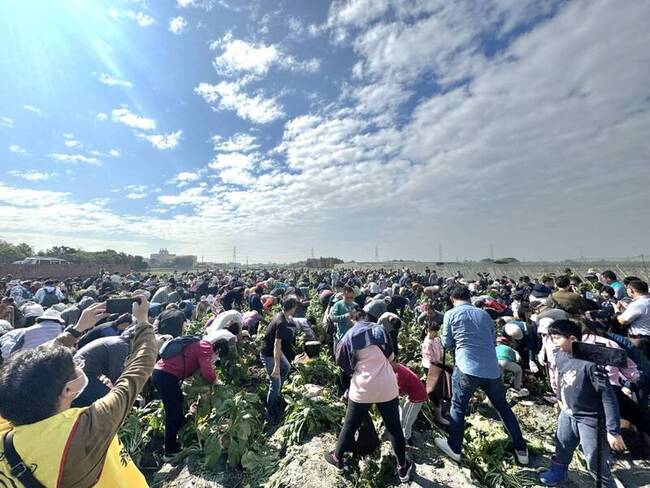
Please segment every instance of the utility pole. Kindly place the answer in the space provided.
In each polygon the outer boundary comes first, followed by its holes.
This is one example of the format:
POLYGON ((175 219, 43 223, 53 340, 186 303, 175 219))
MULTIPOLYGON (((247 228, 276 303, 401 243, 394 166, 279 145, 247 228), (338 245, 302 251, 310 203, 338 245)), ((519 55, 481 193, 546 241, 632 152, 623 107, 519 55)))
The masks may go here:
POLYGON ((236 246, 234 247, 233 248, 233 259, 232 257, 233 262, 235 265, 236 267, 237 259, 237 250, 236 246))
POLYGON ((311 258, 314 259, 315 257, 314 253, 314 249, 312 246, 311 251, 311 258))
POLYGON ((378 263, 379 260, 378 247, 375 247, 375 261, 377 261, 378 263))
POLYGON ((246 257, 246 267, 247 271, 249 267, 249 260, 247 255, 246 257))

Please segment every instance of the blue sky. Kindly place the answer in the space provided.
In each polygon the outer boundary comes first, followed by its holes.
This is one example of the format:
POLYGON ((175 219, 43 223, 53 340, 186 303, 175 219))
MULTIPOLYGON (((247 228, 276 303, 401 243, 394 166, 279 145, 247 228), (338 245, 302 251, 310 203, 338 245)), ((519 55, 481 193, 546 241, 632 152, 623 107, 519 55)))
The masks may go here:
POLYGON ((60 243, 90 249, 112 248, 146 255, 162 247, 219 261, 231 258, 233 245, 252 261, 293 261, 314 254, 372 260, 377 246, 381 258, 437 259, 441 243, 445 259, 486 257, 491 243, 497 255, 533 259, 630 256, 649 252, 647 183, 650 176, 650 55, 649 2, 496 0, 446 2, 438 0, 255 1, 183 0, 0 0, 0 67, 4 79, 0 91, 0 238, 44 248, 60 243))

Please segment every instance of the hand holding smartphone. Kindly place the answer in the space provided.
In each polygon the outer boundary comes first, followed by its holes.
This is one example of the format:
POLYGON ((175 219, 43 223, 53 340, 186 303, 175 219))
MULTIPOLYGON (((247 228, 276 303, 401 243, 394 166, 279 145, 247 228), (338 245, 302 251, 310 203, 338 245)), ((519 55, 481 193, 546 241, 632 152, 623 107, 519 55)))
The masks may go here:
POLYGON ((136 297, 132 298, 122 298, 108 299, 106 302, 106 310, 108 314, 120 314, 131 313, 132 309, 133 303, 141 303, 140 297, 136 297))

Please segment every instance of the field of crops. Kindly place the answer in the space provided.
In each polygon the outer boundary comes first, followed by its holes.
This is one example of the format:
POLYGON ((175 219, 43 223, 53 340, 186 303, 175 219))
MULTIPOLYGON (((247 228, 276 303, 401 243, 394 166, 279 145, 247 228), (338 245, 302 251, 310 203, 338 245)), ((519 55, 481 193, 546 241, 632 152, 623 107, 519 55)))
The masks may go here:
POLYGON ((469 261, 463 262, 448 262, 440 263, 434 262, 412 261, 356 262, 349 262, 337 266, 338 268, 351 269, 373 269, 400 270, 406 268, 422 273, 427 268, 434 270, 441 276, 452 276, 459 272, 468 280, 477 279, 477 273, 488 273, 494 278, 504 276, 517 277, 526 275, 530 277, 539 277, 545 274, 563 275, 565 269, 569 268, 579 276, 583 278, 591 267, 601 272, 609 269, 621 276, 636 276, 646 280, 650 279, 650 264, 644 260, 637 259, 626 261, 620 261, 558 262, 520 262, 505 264, 469 261))
MULTIPOLYGON (((198 375, 185 383, 187 421, 180 434, 183 449, 171 465, 162 463, 162 438, 164 427, 164 416, 160 400, 155 400, 133 410, 124 423, 119 434, 125 449, 147 475, 152 486, 174 488, 183 486, 296 488, 317 487, 385 487, 395 483, 394 463, 389 442, 385 441, 377 453, 365 458, 353 458, 341 477, 322 458, 323 450, 332 448, 345 413, 345 405, 337 398, 336 384, 337 370, 328 347, 324 347, 319 358, 295 367, 283 388, 285 415, 279 429, 269 432, 265 422, 265 404, 267 378, 257 355, 263 332, 263 327, 254 341, 240 342, 234 351, 217 364, 218 384, 209 386, 198 375)), ((531 468, 523 469, 515 465, 508 450, 508 439, 495 412, 480 393, 472 401, 465 437, 464 454, 460 470, 453 462, 439 460, 431 438, 442 433, 433 421, 433 410, 428 405, 423 408, 414 432, 415 446, 409 449, 409 455, 418 463, 418 474, 409 486, 489 487, 516 488, 535 485, 535 466, 545 466, 552 451, 556 412, 541 400, 548 387, 539 378, 527 377, 526 382, 533 395, 529 401, 517 404, 513 407, 521 423, 531 451, 531 468)), ((406 315, 406 324, 400 333, 400 360, 420 375, 420 328, 406 315)), ((308 317, 321 318, 322 311, 314 294, 307 312, 308 317)), ((568 486, 585 486, 586 479, 583 473, 572 473, 568 486)), ((203 327, 201 322, 191 322, 186 334, 201 334, 203 327)), ((373 419, 380 435, 382 431, 380 416, 373 411, 373 419)), ((325 330, 317 324, 316 333, 323 339, 325 330)), ((576 458, 575 467, 580 469, 580 459, 576 458)))

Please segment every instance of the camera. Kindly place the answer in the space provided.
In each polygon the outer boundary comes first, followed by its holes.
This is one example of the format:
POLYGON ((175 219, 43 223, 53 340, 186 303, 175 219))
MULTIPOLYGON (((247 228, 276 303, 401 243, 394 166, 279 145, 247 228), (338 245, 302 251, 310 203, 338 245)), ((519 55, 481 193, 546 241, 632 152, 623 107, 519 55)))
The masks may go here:
POLYGON ((622 349, 606 347, 605 345, 591 344, 577 341, 572 343, 572 353, 575 358, 595 363, 598 366, 612 366, 622 368, 627 367, 627 355, 626 351, 622 349))

